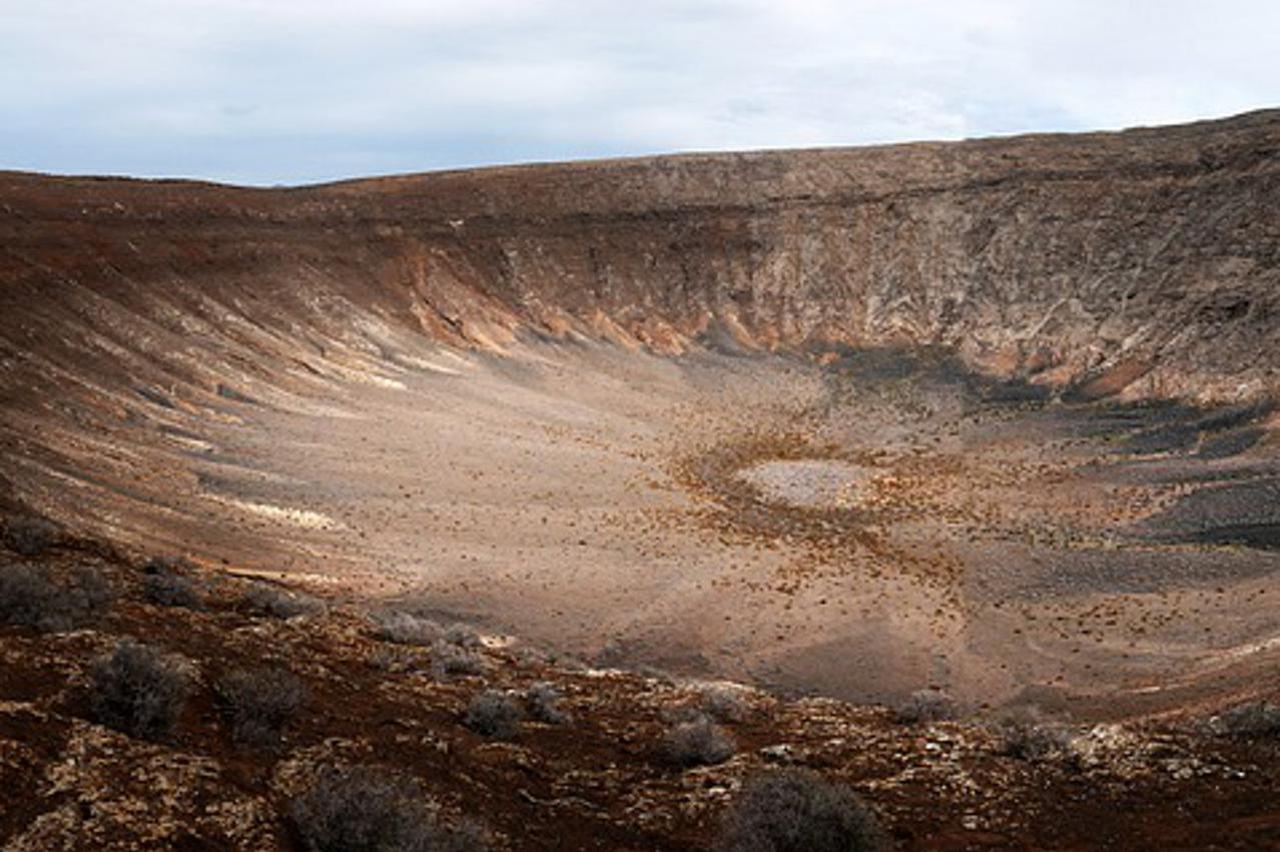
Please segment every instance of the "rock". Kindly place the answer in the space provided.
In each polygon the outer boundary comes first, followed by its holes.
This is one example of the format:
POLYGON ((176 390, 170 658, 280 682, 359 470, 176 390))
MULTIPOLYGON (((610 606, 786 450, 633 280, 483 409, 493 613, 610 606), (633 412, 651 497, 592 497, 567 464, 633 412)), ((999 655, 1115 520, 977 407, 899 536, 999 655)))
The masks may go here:
POLYGON ((779 744, 762 747, 759 751, 762 758, 768 762, 775 763, 790 763, 794 761, 794 751, 791 745, 785 744, 779 744))

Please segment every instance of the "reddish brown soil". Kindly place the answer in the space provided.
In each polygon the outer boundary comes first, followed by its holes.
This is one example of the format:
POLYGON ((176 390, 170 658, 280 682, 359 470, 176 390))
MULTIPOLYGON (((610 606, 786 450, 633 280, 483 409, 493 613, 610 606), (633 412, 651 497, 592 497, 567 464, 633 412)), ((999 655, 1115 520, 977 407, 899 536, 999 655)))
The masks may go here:
POLYGON ((69 564, 92 565, 110 578, 119 596, 112 610, 90 628, 63 635, 0 627, 0 834, 9 849, 295 849, 284 808, 319 765, 338 761, 396 767, 420 779, 449 815, 467 814, 485 823, 498 847, 520 849, 703 849, 714 841, 720 813, 743 777, 777 764, 761 748, 787 746, 791 762, 851 784, 877 808, 903 849, 1259 849, 1280 844, 1280 815, 1274 807, 1280 742, 1209 736, 1195 716, 1121 727, 1079 728, 1070 753, 1033 762, 1000 754, 998 738, 975 721, 914 726, 895 723, 887 711, 819 700, 781 701, 762 693, 750 694, 747 721, 728 724, 739 753, 721 766, 680 771, 663 760, 660 740, 672 711, 695 700, 692 686, 615 671, 597 672, 551 664, 521 645, 485 651, 487 674, 435 680, 423 671, 389 670, 376 660, 389 649, 411 664, 429 653, 373 640, 369 621, 349 605, 288 621, 252 617, 237 610, 240 582, 209 574, 211 608, 203 612, 140 603, 141 569, 97 548, 67 541, 35 562, 56 572, 69 564), (88 662, 127 634, 193 660, 200 684, 175 733, 157 746, 94 725, 87 701, 85 673, 88 662), (277 753, 233 745, 207 685, 231 667, 266 663, 282 665, 302 676, 313 696, 277 753), (485 688, 517 689, 548 679, 562 688, 575 721, 564 728, 526 721, 511 742, 485 741, 458 723, 469 696, 485 688))

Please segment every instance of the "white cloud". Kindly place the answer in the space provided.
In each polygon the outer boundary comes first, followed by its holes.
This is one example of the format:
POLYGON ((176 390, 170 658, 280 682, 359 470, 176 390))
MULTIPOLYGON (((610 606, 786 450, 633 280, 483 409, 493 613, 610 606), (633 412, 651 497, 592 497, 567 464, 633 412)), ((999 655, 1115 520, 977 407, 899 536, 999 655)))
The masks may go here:
POLYGON ((1280 59, 1272 41, 1280 28, 1280 3, 1104 2, 1100 0, 867 0, 582 2, 515 0, 216 0, 0 0, 0 119, 10 131, 0 137, 0 166, 79 172, 175 173, 263 183, 490 162, 681 150, 859 143, 1039 130, 1069 130, 1186 120, 1271 105, 1280 100, 1280 59))

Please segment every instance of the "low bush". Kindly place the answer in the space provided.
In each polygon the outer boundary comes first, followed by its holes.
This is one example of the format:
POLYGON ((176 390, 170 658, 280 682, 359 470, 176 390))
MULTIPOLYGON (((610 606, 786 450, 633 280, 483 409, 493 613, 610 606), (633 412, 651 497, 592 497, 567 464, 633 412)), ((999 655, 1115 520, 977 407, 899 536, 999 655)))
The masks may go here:
POLYGON ((699 687, 699 707, 705 714, 722 723, 738 724, 746 721, 750 717, 751 708, 741 689, 721 684, 707 684, 699 687))
POLYGON ((187 558, 180 556, 157 556, 147 559, 143 566, 143 572, 149 575, 156 574, 185 574, 195 570, 195 566, 187 558))
POLYGON ((572 721, 572 717, 562 706, 563 696, 553 683, 543 681, 531 685, 525 694, 525 700, 530 717, 537 721, 549 724, 558 725, 567 724, 572 721))
POLYGON ((60 582, 47 570, 20 564, 0 565, 0 623, 54 632, 69 630, 91 621, 109 606, 112 594, 109 586, 100 573, 87 567, 70 570, 60 582))
POLYGON ((847 788, 831 784, 812 771, 786 770, 757 776, 747 781, 727 812, 718 845, 723 852, 877 852, 893 848, 873 811, 847 788))
POLYGON ((397 674, 420 670, 426 667, 423 663, 423 658, 411 648, 392 645, 377 645, 370 652, 368 659, 369 664, 377 670, 388 673, 397 674))
POLYGON ((476 651, 454 645, 442 640, 435 643, 431 650, 431 670, 433 677, 439 680, 452 675, 477 675, 485 672, 487 665, 484 656, 476 651))
POLYGON ((79 566, 69 570, 67 574, 66 586, 77 599, 79 608, 86 620, 91 619, 110 607, 114 597, 114 592, 111 585, 100 571, 90 566, 79 566))
POLYGON ((189 578, 177 573, 150 573, 145 577, 143 587, 144 596, 147 601, 160 606, 177 607, 197 610, 202 608, 204 604, 203 598, 196 583, 189 578))
POLYGON ((502 691, 488 690, 474 696, 469 703, 463 718, 463 725, 473 732, 485 737, 497 739, 512 739, 519 731, 519 725, 523 715, 519 706, 513 698, 502 691))
POLYGON ((424 646, 429 646, 445 638, 446 630, 436 622, 405 612, 391 611, 374 615, 374 636, 378 639, 398 644, 424 646))
POLYGON ((951 721, 958 717, 958 709, 954 701, 945 693, 938 690, 922 690, 914 693, 895 709, 895 717, 898 722, 905 724, 924 724, 942 721, 951 721))
POLYGON ((311 787, 293 800, 288 810, 291 823, 303 848, 312 852, 478 852, 486 848, 481 832, 469 825, 450 827, 441 822, 438 808, 416 782, 392 771, 373 767, 325 768, 311 787))
POLYGON ((218 680, 215 687, 220 710, 229 727, 233 740, 242 745, 264 748, 273 748, 279 744, 284 730, 298 715, 307 702, 308 692, 302 681, 287 670, 276 668, 235 669, 218 680))
POLYGON ((480 634, 473 628, 467 625, 456 621, 445 630, 444 641, 462 648, 477 649, 482 645, 480 634))
POLYGON ((1071 741, 1071 734, 1068 729, 1060 725, 1042 723, 1020 719, 1007 719, 997 724, 996 729, 999 740, 998 750, 1002 755, 1033 762, 1063 756, 1068 753, 1071 741))
POLYGON ((323 602, 312 596, 297 592, 288 591, 263 582, 251 582, 244 591, 242 598, 244 608, 251 614, 285 620, 300 616, 317 614, 323 612, 325 608, 323 602))
POLYGON ((1280 707, 1267 701, 1252 701, 1237 705, 1219 714, 1212 722, 1213 729, 1221 735, 1243 738, 1257 738, 1280 737, 1280 707))
POLYGON ((734 755, 737 747, 725 731, 704 715, 688 721, 679 723, 667 731, 664 740, 665 757, 672 763, 683 768, 704 765, 714 765, 724 762, 734 755))
POLYGON ((148 739, 161 739, 172 730, 183 710, 191 688, 190 680, 180 660, 148 646, 127 639, 119 643, 112 654, 98 658, 90 666, 90 701, 94 716, 101 723, 132 736, 148 739))
POLYGON ((42 518, 27 517, 10 519, 4 526, 2 539, 7 548, 22 556, 31 557, 40 555, 56 544, 60 536, 60 528, 52 522, 42 518))
POLYGON ((8 625, 32 627, 40 629, 54 629, 54 623, 66 608, 62 599, 62 591, 46 571, 15 563, 0 567, 0 621, 8 625))

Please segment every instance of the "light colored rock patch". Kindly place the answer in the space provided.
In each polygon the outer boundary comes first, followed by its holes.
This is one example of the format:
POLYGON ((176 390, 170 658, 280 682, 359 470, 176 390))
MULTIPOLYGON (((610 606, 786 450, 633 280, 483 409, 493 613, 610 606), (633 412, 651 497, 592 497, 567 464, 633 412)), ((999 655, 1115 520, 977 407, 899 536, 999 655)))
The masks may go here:
POLYGON ((344 524, 322 513, 289 507, 240 500, 232 498, 214 496, 210 498, 229 506, 283 523, 291 524, 306 529, 331 531, 345 529, 344 524))
POLYGON ((767 501, 805 508, 838 508, 854 504, 870 478, 870 473, 866 468, 839 460, 808 459, 804 460, 775 460, 762 462, 737 472, 737 477, 758 490, 767 501))

